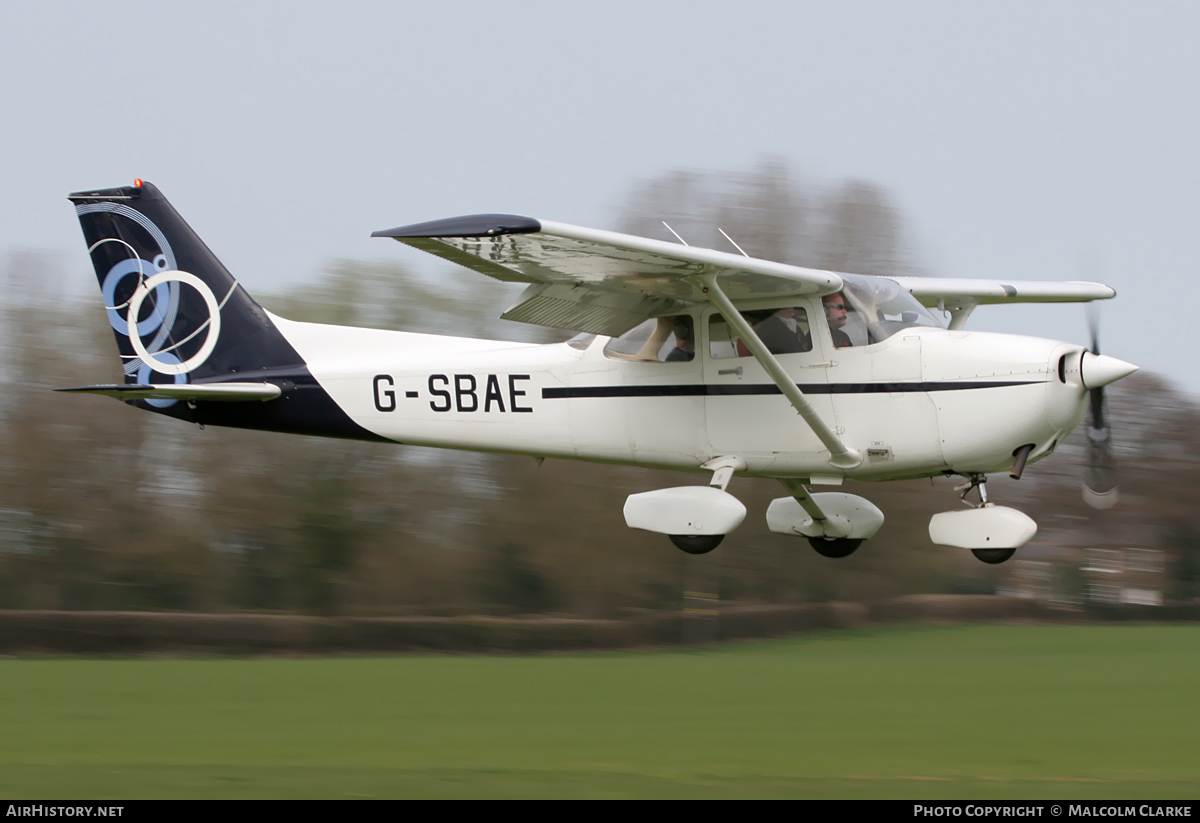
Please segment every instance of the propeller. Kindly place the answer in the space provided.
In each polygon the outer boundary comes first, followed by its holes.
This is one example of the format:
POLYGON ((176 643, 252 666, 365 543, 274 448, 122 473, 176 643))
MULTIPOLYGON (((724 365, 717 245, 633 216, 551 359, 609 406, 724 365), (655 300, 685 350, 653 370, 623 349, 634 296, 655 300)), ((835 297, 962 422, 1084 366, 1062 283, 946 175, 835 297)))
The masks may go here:
MULTIPOLYGON (((1106 509, 1114 507, 1119 499, 1116 463, 1112 450, 1111 433, 1105 417, 1105 404, 1104 387, 1109 381, 1091 380, 1095 388, 1089 388, 1089 412, 1086 429, 1087 443, 1087 460, 1082 485, 1082 497, 1089 506, 1098 509, 1106 509)), ((1097 365, 1102 364, 1099 340, 1099 307, 1093 302, 1087 305, 1087 319, 1090 341, 1090 353, 1098 359, 1091 361, 1097 365)), ((1087 376, 1088 357, 1086 352, 1081 361, 1085 387, 1089 384, 1087 376)))

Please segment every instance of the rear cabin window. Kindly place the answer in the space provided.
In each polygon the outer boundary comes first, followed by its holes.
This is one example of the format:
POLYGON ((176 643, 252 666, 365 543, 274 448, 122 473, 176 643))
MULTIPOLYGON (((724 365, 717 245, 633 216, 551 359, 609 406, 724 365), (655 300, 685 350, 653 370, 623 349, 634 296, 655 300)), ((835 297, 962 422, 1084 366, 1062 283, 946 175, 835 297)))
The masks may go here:
POLYGON ((695 359, 695 323, 689 314, 656 318, 648 320, 609 342, 604 349, 605 356, 615 359, 649 362, 686 362, 695 359))
MULTIPOLYGON (((772 309, 746 311, 741 314, 773 355, 807 352, 812 351, 812 341, 807 312, 803 307, 794 306, 772 309)), ((750 349, 738 338, 737 333, 721 315, 712 315, 709 323, 710 357, 720 359, 751 356, 750 349)))

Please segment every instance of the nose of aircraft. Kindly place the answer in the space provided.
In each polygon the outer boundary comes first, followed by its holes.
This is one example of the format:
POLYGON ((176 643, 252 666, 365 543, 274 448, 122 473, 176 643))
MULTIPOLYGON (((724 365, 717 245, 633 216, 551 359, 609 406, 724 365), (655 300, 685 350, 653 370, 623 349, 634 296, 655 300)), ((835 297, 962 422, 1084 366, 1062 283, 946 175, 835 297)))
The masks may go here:
POLYGON ((1084 351, 1080 367, 1080 377, 1085 388, 1090 390, 1102 387, 1121 379, 1138 370, 1138 366, 1107 355, 1100 355, 1084 351))

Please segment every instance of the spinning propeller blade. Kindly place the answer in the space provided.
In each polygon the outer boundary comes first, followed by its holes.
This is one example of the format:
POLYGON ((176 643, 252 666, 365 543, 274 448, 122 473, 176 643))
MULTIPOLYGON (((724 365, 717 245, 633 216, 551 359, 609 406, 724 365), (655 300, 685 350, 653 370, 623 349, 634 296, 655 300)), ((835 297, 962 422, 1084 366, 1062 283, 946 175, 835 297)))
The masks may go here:
MULTIPOLYGON (((1089 506, 1098 509, 1107 509, 1115 506, 1119 499, 1116 465, 1111 446, 1110 431, 1105 420, 1105 408, 1104 387, 1100 385, 1089 390, 1090 409, 1086 432, 1088 447, 1087 463, 1082 484, 1082 497, 1089 506)), ((1087 305, 1087 318, 1091 346, 1090 350, 1093 355, 1100 356, 1099 333, 1099 308, 1094 302, 1087 305)))

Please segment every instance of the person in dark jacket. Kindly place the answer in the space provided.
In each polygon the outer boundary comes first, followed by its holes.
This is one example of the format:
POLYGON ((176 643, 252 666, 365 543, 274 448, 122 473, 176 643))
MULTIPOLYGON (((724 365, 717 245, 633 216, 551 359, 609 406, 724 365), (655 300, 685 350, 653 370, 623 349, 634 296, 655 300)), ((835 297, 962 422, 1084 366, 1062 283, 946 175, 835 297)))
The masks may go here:
MULTIPOLYGON (((785 307, 777 310, 754 327, 755 332, 771 354, 786 354, 811 351, 812 347, 811 338, 800 325, 799 321, 806 319, 803 308, 785 307)), ((743 342, 738 341, 737 349, 740 356, 748 356, 750 352, 743 342)))
POLYGON ((849 347, 853 346, 853 342, 843 329, 847 321, 847 309, 844 294, 840 293, 824 296, 823 301, 824 307, 834 345, 836 348, 849 347))

